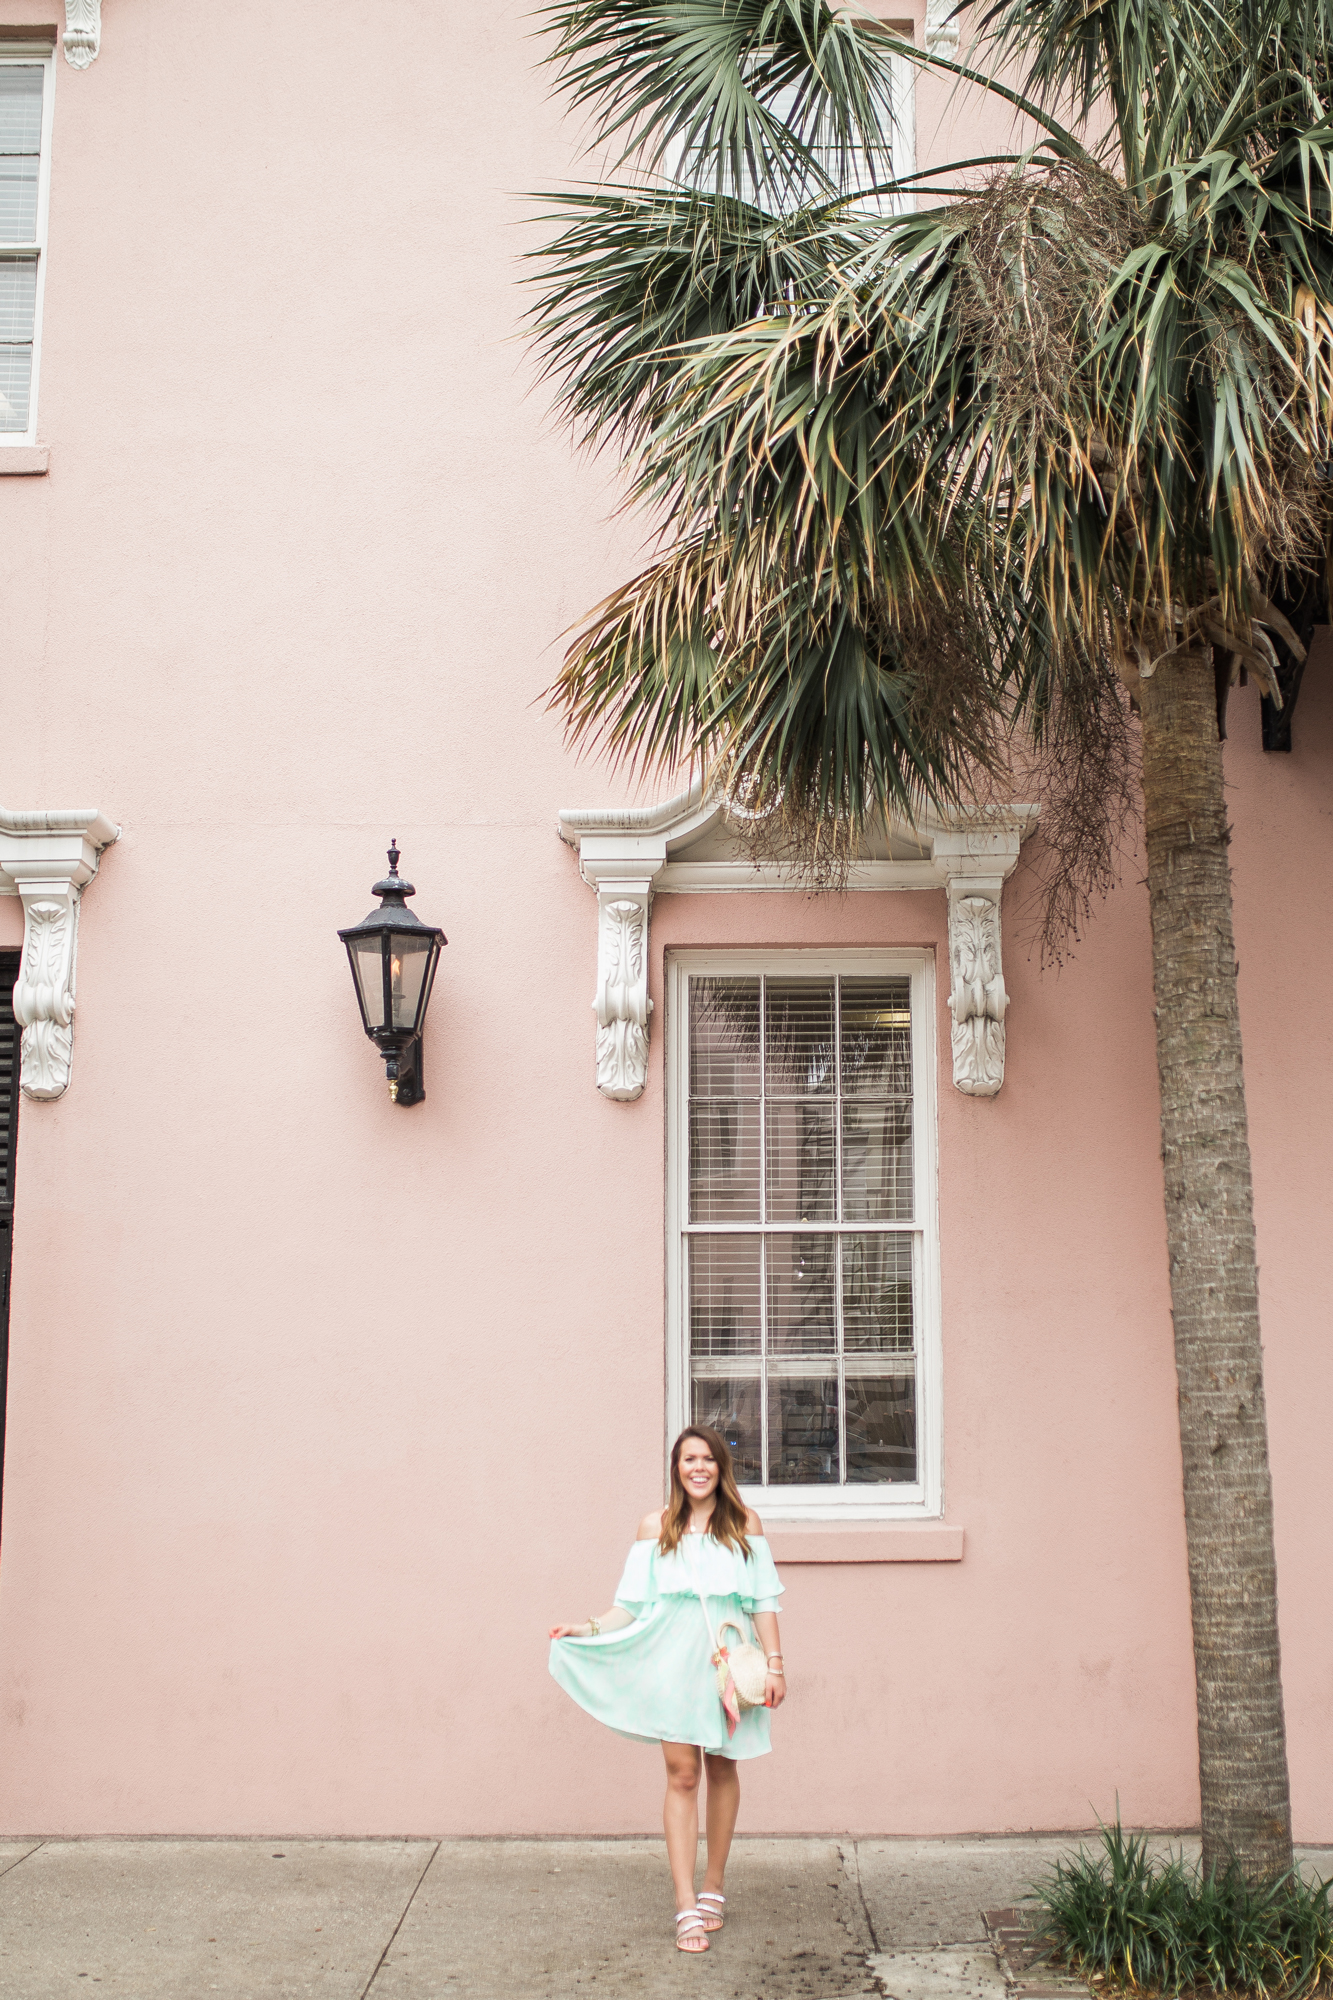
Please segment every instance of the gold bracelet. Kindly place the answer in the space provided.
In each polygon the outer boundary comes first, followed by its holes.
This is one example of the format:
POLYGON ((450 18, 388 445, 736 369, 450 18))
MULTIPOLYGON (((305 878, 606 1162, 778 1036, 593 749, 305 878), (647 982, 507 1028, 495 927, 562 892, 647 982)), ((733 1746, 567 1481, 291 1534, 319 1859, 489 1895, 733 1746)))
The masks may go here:
POLYGON ((601 1626, 598 1620, 594 1617, 590 1617, 589 1621, 590 1631, 590 1636, 601 1636, 601 1626))

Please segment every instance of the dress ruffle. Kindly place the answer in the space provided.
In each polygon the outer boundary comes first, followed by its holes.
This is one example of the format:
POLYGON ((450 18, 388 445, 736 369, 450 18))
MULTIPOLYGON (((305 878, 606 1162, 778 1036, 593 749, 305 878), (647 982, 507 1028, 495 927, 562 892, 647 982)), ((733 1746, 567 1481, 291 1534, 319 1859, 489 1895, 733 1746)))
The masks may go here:
POLYGON ((746 1613, 780 1611, 779 1598, 783 1591, 765 1536, 749 1536, 750 1557, 708 1536, 690 1537, 688 1559, 679 1549, 666 1557, 660 1554, 656 1540, 638 1540, 632 1546, 613 1601, 636 1614, 659 1597, 696 1594, 696 1584, 710 1598, 739 1598, 746 1613))

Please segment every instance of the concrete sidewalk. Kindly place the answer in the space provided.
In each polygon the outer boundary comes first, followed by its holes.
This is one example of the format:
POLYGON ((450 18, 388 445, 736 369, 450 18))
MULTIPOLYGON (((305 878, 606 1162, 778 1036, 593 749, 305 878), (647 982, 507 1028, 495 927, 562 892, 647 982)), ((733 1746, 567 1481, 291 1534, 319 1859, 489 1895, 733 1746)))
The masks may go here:
MULTIPOLYGON (((1079 1836, 940 1840, 739 1839, 728 1874, 728 1924, 705 1957, 689 1959, 671 1949, 673 1904, 660 1841, 556 1841, 57 1839, 0 1842, 0 2000, 49 2000, 96 1991, 132 2000, 298 2000, 563 2000, 563 1995, 648 2000, 697 1992, 718 2000, 1018 2000, 988 1943, 981 1912, 1009 1907, 1079 1836)), ((1321 1873, 1333 1872, 1333 1853, 1307 1855, 1321 1873)), ((1049 1995, 1071 1989, 1048 1979, 1049 1995)))

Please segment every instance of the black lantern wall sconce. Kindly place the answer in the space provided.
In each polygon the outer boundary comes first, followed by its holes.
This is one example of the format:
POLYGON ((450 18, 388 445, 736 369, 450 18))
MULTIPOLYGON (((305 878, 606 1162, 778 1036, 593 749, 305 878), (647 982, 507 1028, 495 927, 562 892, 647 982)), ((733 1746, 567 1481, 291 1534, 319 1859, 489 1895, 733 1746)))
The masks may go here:
POLYGON ((414 886, 396 873, 400 856, 395 840, 388 851, 389 875, 375 884, 372 891, 382 903, 360 923, 337 933, 347 949, 365 1032, 385 1059, 390 1098, 400 1106, 413 1105, 424 1098, 421 1036, 441 949, 448 942, 442 930, 424 925, 405 905, 405 898, 415 895, 414 886))

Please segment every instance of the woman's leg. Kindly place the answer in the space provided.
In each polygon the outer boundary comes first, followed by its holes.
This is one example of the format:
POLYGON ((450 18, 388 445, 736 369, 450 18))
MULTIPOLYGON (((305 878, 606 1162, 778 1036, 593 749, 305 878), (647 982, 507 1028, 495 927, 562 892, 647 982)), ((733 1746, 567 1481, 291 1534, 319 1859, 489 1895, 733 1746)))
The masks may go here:
MULTIPOLYGON (((663 1742, 662 1747, 666 1765, 667 1783, 664 1810, 664 1829, 678 1912, 694 1907, 694 1877, 697 1858, 698 1832, 698 1791, 701 1775, 699 1750, 692 1745, 663 1742)), ((698 1936, 691 1948, 702 1949, 706 1940, 698 1936)))
POLYGON ((725 1870, 739 1809, 740 1799, 739 1769, 736 1760, 710 1753, 705 1756, 707 1776, 706 1824, 707 1856, 704 1889, 722 1893, 725 1870))

